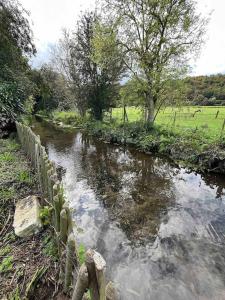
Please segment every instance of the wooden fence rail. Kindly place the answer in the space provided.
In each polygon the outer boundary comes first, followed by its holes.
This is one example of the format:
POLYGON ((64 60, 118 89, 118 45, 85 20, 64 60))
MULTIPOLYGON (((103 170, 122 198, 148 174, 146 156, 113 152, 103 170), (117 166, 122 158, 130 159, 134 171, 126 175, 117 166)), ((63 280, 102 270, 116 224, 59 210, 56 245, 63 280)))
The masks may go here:
POLYGON ((28 156, 38 176, 40 189, 44 197, 48 199, 53 208, 54 212, 52 223, 55 230, 56 240, 57 238, 60 266, 60 274, 59 278, 63 285, 65 293, 72 297, 73 300, 91 299, 92 300, 114 300, 119 298, 112 282, 110 282, 106 285, 105 271, 106 267, 106 263, 102 256, 97 251, 90 249, 86 252, 84 264, 80 266, 77 252, 77 248, 73 230, 71 212, 65 200, 62 184, 58 179, 54 162, 49 160, 45 149, 41 144, 40 137, 34 134, 30 127, 20 123, 16 122, 18 137, 25 152, 28 156), (87 292, 89 289, 89 296, 87 296, 87 292))

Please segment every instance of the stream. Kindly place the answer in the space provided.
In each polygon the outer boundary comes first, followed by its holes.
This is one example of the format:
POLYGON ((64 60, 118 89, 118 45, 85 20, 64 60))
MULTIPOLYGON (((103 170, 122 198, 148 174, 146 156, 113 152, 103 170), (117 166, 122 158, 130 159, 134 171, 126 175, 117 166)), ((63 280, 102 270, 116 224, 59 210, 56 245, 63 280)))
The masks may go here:
POLYGON ((224 300, 225 296, 225 177, 221 175, 206 175, 190 172, 186 169, 178 167, 166 159, 141 153, 133 149, 107 144, 79 131, 69 133, 57 130, 53 127, 42 122, 34 121, 32 130, 41 137, 42 144, 46 146, 50 159, 62 168, 62 178, 65 191, 70 207, 74 209, 73 217, 76 222, 75 231, 77 242, 83 244, 87 250, 90 247, 101 253, 107 262, 107 278, 115 282, 123 300, 145 299, 158 300, 205 300, 209 299, 224 300))

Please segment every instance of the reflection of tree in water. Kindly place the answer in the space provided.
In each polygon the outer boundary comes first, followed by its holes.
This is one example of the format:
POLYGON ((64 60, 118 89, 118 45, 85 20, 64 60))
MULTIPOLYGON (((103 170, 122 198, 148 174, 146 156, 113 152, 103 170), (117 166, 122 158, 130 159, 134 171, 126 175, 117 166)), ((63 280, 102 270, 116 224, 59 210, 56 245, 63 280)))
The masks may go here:
POLYGON ((216 198, 221 199, 222 199, 222 196, 224 196, 225 183, 225 176, 220 174, 219 174, 206 173, 201 175, 202 179, 205 181, 206 185, 212 188, 213 190, 216 186, 216 194, 217 194, 216 198))
POLYGON ((122 151, 115 147, 103 143, 95 140, 91 142, 96 150, 88 152, 88 147, 90 147, 90 141, 83 138, 82 157, 82 166, 85 170, 88 176, 89 184, 93 187, 107 209, 111 218, 117 221, 130 239, 147 239, 155 237, 163 215, 167 213, 168 206, 172 205, 174 201, 172 175, 173 170, 168 163, 156 158, 135 152, 132 154, 129 150, 122 151))
POLYGON ((43 122, 35 122, 34 120, 32 130, 38 135, 40 135, 42 144, 45 146, 49 143, 50 143, 54 144, 55 148, 63 153, 65 153, 65 148, 71 148, 74 142, 74 132, 68 132, 57 130, 54 126, 48 125, 48 126, 43 122))
POLYGON ((82 167, 84 167, 89 176, 88 175, 89 184, 94 187, 97 193, 101 195, 107 190, 113 192, 118 192, 120 188, 120 183, 118 175, 117 164, 111 160, 110 154, 107 148, 107 145, 99 141, 95 141, 92 145, 96 150, 88 154, 88 149, 90 146, 90 140, 87 136, 83 135, 82 141, 83 145, 81 154, 82 158, 82 167))

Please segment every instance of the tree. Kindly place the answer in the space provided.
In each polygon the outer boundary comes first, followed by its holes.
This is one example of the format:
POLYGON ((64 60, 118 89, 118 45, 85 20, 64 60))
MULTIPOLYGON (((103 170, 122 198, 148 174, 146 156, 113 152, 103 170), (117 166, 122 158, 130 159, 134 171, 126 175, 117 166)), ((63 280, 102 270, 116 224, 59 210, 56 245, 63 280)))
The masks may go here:
POLYGON ((4 80, 8 80, 14 77, 14 72, 18 73, 27 69, 27 60, 25 56, 30 56, 36 53, 35 47, 32 41, 33 37, 27 17, 27 12, 23 8, 17 1, 7 0, 0 0, 0 66, 0 78, 4 80))
POLYGON ((100 21, 95 13, 90 12, 82 15, 78 23, 75 31, 70 34, 64 30, 64 38, 60 42, 58 49, 55 53, 54 57, 60 67, 67 76, 72 90, 73 90, 77 107, 82 116, 89 109, 95 119, 100 120, 102 119, 103 111, 111 107, 118 94, 118 84, 122 70, 122 66, 118 63, 112 62, 113 56, 112 54, 106 65, 100 56, 103 49, 103 43, 99 44, 99 38, 102 33, 102 29, 100 21))
POLYGON ((124 62, 131 72, 142 85, 142 89, 145 95, 146 119, 150 123, 154 122, 154 118, 155 108, 159 100, 160 91, 162 90, 165 82, 180 75, 183 67, 189 58, 191 54, 198 52, 202 43, 206 20, 196 11, 196 4, 194 0, 105 0, 105 11, 107 14, 107 18, 114 20, 114 26, 117 32, 118 43, 122 46, 123 52, 124 62))
POLYGON ((132 76, 125 84, 121 86, 120 91, 120 97, 119 101, 120 101, 119 105, 134 106, 138 107, 139 106, 143 107, 145 102, 145 96, 143 92, 143 83, 141 83, 139 79, 138 81, 135 76, 132 76))
POLYGON ((24 104, 26 100, 32 94, 34 86, 29 78, 29 74, 30 68, 28 64, 28 58, 36 52, 35 47, 32 41, 33 36, 31 31, 27 17, 27 13, 17 1, 5 0, 0 0, 0 95, 1 99, 0 112, 7 115, 11 118, 15 118, 19 113, 24 112, 24 104))
POLYGON ((36 89, 34 94, 35 106, 35 111, 43 110, 49 112, 55 109, 61 109, 65 110, 70 108, 73 100, 73 96, 69 88, 65 79, 64 75, 57 72, 47 65, 43 65, 40 70, 32 70, 30 75, 32 79, 36 86, 36 89))

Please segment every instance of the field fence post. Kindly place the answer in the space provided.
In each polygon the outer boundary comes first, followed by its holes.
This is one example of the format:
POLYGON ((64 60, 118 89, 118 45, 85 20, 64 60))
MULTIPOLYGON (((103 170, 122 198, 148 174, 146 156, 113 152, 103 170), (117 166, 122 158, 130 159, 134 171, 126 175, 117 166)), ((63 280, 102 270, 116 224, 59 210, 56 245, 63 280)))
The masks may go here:
POLYGON ((175 126, 176 118, 177 112, 175 111, 173 122, 173 126, 175 126))
POLYGON ((225 119, 224 119, 222 127, 221 132, 220 138, 222 138, 223 133, 225 126, 225 119))
POLYGON ((218 110, 216 114, 215 119, 217 119, 220 111, 218 110))

